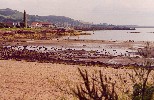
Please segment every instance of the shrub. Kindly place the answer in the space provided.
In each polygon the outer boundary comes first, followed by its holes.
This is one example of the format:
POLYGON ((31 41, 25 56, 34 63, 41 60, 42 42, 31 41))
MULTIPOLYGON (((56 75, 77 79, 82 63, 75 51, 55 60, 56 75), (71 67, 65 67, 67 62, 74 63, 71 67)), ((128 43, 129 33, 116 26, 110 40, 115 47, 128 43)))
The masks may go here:
POLYGON ((115 91, 115 83, 113 83, 111 82, 111 78, 107 78, 105 75, 104 77, 101 71, 99 71, 99 79, 97 76, 93 75, 93 77, 91 77, 89 76, 87 71, 85 69, 84 71, 78 68, 78 70, 82 78, 84 84, 77 85, 76 89, 73 89, 73 94, 74 92, 75 96, 79 98, 79 100, 104 100, 102 99, 107 100, 118 100, 118 96, 116 92, 115 91))

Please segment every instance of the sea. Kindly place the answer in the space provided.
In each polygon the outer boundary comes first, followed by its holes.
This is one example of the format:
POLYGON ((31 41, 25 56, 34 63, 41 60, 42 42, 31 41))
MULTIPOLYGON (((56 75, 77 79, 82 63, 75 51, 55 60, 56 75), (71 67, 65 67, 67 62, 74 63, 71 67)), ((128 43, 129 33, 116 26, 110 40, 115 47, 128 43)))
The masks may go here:
MULTIPOLYGON (((154 41, 154 28, 136 28, 136 30, 108 30, 92 31, 86 31, 87 33, 91 33, 91 35, 86 35, 74 36, 68 37, 71 39, 83 39, 88 40, 86 39, 93 40, 102 40, 117 41, 127 41, 131 40, 138 41, 154 41)), ((68 38, 66 37, 68 36, 64 37, 62 38, 68 38)))
MULTIPOLYGON (((91 31, 86 31, 87 33, 91 33, 91 35, 87 35, 73 36, 65 36, 61 37, 61 39, 68 39, 68 38, 69 37, 69 39, 77 39, 92 40, 99 40, 116 41, 147 41, 154 42, 154 28, 136 28, 136 30, 109 30, 91 31)), ((65 50, 67 49, 78 50, 95 51, 102 52, 103 49, 111 55, 115 55, 115 56, 119 55, 123 54, 122 55, 126 54, 132 56, 134 56, 134 53, 137 51, 133 49, 130 49, 130 47, 125 47, 127 48, 122 47, 120 48, 109 44, 85 43, 70 43, 72 44, 68 44, 65 48, 65 46, 61 46, 54 44, 54 45, 52 44, 35 46, 36 45, 32 46, 32 45, 27 47, 27 49, 31 50, 35 50, 38 51, 38 48, 40 52, 49 52, 54 51, 55 47, 58 51, 58 49, 65 50), (43 46, 49 49, 45 50, 42 48, 43 49, 39 49, 39 47, 43 47, 43 46), (51 49, 52 48, 54 49, 51 49)), ((134 44, 134 47, 137 48, 141 48, 144 47, 140 44, 134 44)), ((23 49, 22 45, 21 47, 20 45, 20 49, 23 49)))

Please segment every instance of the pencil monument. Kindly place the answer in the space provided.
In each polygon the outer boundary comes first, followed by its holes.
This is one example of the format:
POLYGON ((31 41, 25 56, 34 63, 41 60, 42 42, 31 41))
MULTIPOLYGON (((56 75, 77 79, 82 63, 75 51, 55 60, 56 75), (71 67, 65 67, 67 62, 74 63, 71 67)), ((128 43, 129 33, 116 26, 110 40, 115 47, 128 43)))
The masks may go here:
POLYGON ((27 17, 25 9, 24 12, 23 18, 24 28, 27 28, 27 17))

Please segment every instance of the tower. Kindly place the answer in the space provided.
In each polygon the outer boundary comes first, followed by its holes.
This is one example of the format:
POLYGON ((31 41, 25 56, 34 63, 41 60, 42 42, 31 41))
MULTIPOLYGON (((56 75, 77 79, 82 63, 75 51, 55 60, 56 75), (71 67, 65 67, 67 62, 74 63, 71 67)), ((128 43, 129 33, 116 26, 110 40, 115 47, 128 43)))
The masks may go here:
POLYGON ((27 28, 27 17, 25 9, 24 12, 23 18, 24 28, 27 28))

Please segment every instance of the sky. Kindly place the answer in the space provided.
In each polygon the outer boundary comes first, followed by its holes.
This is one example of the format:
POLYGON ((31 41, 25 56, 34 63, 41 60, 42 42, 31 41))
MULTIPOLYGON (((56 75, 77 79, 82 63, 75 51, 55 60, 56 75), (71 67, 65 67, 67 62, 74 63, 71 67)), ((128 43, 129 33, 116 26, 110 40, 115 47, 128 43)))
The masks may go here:
POLYGON ((154 0, 0 0, 0 9, 9 8, 23 12, 25 9, 28 14, 45 16, 47 15, 51 15, 64 16, 72 18, 76 20, 80 20, 82 21, 89 22, 97 24, 102 23, 107 23, 117 25, 139 25, 150 26, 154 26, 154 0))

